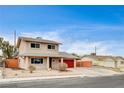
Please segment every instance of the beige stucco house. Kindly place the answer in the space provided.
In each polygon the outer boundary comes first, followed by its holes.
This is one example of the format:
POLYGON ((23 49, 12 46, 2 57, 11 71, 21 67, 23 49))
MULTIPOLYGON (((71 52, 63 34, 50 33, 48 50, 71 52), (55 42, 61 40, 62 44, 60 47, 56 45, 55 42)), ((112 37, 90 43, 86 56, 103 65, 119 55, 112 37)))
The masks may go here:
POLYGON ((59 47, 61 44, 61 43, 54 41, 50 40, 46 40, 39 37, 35 38, 23 37, 19 37, 17 43, 17 47, 19 52, 18 57, 19 55, 19 67, 23 69, 26 69, 27 70, 30 65, 34 65, 36 68, 37 69, 42 69, 47 70, 54 69, 58 69, 59 65, 59 63, 67 63, 68 67, 70 67, 75 68, 76 66, 76 59, 78 58, 68 53, 64 52, 59 52, 59 47))
POLYGON ((119 56, 108 56, 94 55, 86 55, 81 58, 82 61, 89 60, 87 61, 92 61, 92 64, 97 66, 101 66, 115 68, 123 69, 124 67, 124 58, 119 56))

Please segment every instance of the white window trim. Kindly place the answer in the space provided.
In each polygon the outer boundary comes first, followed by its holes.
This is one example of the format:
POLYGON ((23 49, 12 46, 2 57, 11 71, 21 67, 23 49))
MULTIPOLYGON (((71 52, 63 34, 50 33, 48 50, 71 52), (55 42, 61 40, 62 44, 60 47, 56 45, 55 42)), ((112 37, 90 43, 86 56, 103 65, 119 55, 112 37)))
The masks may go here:
POLYGON ((31 42, 30 44, 29 44, 31 49, 36 49, 40 49, 41 48, 41 44, 40 43, 31 42), (31 46, 32 43, 34 44, 36 44, 34 45, 39 44, 39 48, 36 48, 36 47, 35 45, 35 48, 32 47, 31 46))
MULTIPOLYGON (((44 58, 39 58, 37 59, 42 59, 43 61, 42 65, 43 63, 44 65, 44 58)), ((30 65, 31 63, 32 65, 31 59, 33 58, 30 58, 30 65)), ((39 64, 33 64, 34 65, 41 65, 39 64)), ((34 59, 35 59, 35 58, 34 57, 34 59)))
POLYGON ((54 44, 48 44, 47 47, 48 50, 56 50, 56 45, 54 44), (55 47, 55 49, 51 49, 53 48, 49 49, 48 46, 48 45, 52 45, 50 46, 54 45, 55 47))

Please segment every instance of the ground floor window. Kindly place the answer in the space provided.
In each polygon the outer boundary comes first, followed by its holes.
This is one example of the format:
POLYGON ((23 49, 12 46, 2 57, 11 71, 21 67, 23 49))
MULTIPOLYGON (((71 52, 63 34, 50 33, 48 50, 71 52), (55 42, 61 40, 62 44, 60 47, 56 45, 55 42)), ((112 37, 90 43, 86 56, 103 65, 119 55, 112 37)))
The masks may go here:
POLYGON ((43 64, 43 58, 31 58, 31 64, 43 64))

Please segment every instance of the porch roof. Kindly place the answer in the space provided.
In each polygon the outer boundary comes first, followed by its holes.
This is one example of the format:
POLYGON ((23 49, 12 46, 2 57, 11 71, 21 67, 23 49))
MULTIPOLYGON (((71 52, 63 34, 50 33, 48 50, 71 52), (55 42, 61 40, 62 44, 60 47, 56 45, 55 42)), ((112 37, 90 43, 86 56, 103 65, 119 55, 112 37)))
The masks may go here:
POLYGON ((71 54, 64 52, 60 52, 55 54, 49 54, 51 53, 47 54, 34 54, 36 53, 30 54, 32 53, 19 54, 19 56, 29 56, 42 57, 57 57, 70 58, 78 59, 79 58, 71 54))

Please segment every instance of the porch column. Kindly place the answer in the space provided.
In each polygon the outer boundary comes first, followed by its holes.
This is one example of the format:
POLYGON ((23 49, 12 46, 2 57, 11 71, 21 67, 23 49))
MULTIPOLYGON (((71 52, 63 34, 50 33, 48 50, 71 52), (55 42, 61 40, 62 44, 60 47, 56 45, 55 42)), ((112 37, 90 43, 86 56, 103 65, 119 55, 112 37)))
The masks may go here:
POLYGON ((61 58, 61 64, 63 64, 63 58, 61 58))
POLYGON ((28 71, 29 65, 29 57, 26 56, 25 58, 25 62, 26 66, 25 64, 25 69, 27 69, 28 71))
POLYGON ((76 68, 76 59, 74 59, 74 68, 76 68))
POLYGON ((47 57, 47 70, 50 70, 49 65, 49 57, 47 57))

